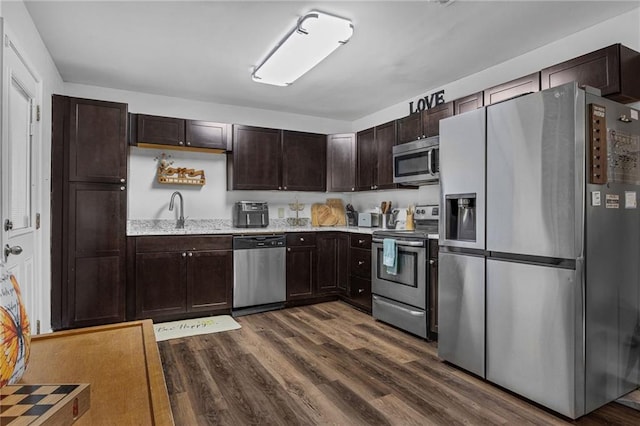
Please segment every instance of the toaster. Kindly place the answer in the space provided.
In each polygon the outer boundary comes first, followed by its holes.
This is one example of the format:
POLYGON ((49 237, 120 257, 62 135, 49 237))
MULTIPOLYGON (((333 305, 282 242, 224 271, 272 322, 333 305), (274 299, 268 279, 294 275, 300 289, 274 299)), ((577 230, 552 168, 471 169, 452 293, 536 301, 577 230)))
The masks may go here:
POLYGON ((376 213, 358 213, 357 217, 358 219, 358 227, 380 227, 380 214, 376 213))
POLYGON ((245 228, 254 228, 267 227, 269 224, 269 220, 268 203, 260 201, 239 201, 233 205, 232 222, 234 227, 245 228))

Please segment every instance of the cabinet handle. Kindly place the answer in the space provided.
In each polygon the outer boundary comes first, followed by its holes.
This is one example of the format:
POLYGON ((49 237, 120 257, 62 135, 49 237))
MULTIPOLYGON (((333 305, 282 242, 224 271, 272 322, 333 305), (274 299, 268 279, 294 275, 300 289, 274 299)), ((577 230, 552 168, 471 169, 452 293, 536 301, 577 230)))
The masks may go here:
POLYGON ((179 145, 184 145, 183 141, 179 141, 178 144, 179 145))
POLYGON ((190 144, 192 143, 188 141, 186 144, 188 146, 192 145, 190 144))
POLYGON ((432 259, 430 261, 429 259, 429 263, 430 265, 434 265, 436 264, 436 260, 432 259))
POLYGON ((364 264, 366 262, 361 260, 359 261, 358 262, 359 267, 360 266, 364 264))
POLYGON ((355 188, 353 186, 351 190, 354 191, 355 191, 355 188))
POLYGON ((282 187, 280 186, 277 188, 280 190, 282 190, 282 187))
POLYGON ((121 183, 125 183, 125 178, 121 178, 120 181, 121 183))
POLYGON ((189 257, 192 257, 193 255, 192 251, 191 253, 190 251, 188 254, 189 257))
POLYGON ((127 188, 125 186, 121 186, 120 189, 122 191, 123 191, 127 188))
POLYGON ((300 241, 303 242, 305 241, 303 237, 300 237, 300 241))
POLYGON ((180 255, 182 255, 182 257, 186 257, 187 256, 186 252, 184 252, 180 255))
POLYGON ((287 252, 290 252, 291 250, 291 248, 287 248, 287 252))
POLYGON ((358 244, 364 244, 365 242, 365 240, 363 239, 359 239, 358 242, 358 244))
POLYGON ((364 289, 358 289, 358 293, 360 294, 364 292, 364 289))

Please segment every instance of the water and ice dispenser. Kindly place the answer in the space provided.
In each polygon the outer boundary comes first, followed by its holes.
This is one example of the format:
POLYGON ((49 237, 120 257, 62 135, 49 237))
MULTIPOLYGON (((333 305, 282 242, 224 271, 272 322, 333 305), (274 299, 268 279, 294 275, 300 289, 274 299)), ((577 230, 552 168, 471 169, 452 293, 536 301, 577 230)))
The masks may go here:
POLYGON ((445 208, 445 238, 448 240, 471 241, 476 241, 476 193, 471 194, 460 194, 446 195, 445 200, 446 205, 445 208))

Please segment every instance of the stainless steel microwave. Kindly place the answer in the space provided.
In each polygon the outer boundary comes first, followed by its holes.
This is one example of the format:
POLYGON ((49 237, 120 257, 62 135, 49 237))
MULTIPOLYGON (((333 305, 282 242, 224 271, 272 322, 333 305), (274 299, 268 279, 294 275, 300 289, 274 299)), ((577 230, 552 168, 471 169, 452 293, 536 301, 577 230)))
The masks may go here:
POLYGON ((439 180, 439 137, 436 136, 398 145, 393 147, 393 171, 394 175, 393 182, 405 185, 419 185, 436 184, 439 180))

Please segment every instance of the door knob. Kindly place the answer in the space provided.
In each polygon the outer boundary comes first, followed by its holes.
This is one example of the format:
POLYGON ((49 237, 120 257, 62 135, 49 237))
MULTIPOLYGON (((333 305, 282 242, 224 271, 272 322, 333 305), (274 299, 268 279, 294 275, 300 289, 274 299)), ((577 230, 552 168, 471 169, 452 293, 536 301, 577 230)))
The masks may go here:
POLYGON ((11 247, 7 244, 4 249, 4 254, 5 260, 10 255, 18 255, 22 253, 23 249, 19 246, 15 246, 11 247))

